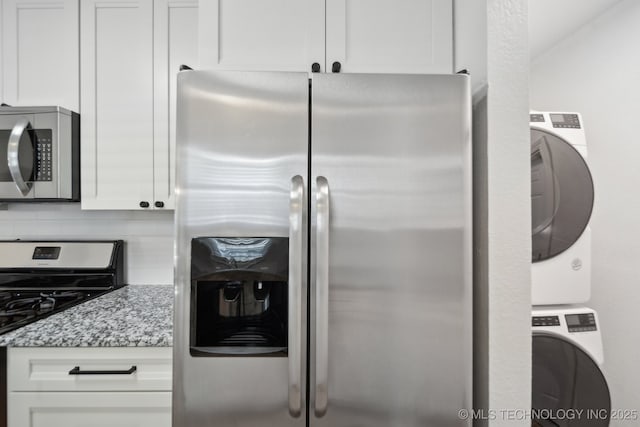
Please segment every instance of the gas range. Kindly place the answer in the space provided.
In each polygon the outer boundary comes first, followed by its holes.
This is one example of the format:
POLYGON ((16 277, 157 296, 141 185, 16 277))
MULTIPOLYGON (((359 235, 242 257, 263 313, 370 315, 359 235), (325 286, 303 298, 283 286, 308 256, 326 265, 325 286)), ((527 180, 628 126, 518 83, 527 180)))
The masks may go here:
POLYGON ((10 331, 116 289, 124 285, 124 241, 0 241, 0 334, 10 331))

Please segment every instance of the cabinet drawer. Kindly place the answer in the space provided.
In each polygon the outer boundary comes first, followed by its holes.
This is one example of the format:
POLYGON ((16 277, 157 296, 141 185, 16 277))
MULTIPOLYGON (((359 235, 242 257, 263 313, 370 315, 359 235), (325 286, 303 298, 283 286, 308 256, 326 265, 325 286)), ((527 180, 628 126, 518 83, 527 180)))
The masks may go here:
POLYGON ((72 426, 97 427, 125 426, 130 427, 171 427, 171 392, 120 392, 66 393, 44 392, 37 393, 31 392, 9 392, 8 397, 8 406, 7 423, 8 427, 68 427, 72 426))
POLYGON ((8 364, 7 387, 9 391, 170 391, 172 386, 172 349, 167 347, 146 348, 8 348, 8 364))

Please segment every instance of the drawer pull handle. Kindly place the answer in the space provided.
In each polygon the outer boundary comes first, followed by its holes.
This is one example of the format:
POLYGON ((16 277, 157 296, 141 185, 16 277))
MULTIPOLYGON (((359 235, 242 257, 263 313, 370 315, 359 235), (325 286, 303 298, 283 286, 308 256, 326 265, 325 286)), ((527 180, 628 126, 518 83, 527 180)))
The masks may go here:
POLYGON ((132 366, 129 370, 89 370, 81 371, 79 366, 76 366, 68 372, 69 375, 128 375, 132 374, 137 371, 137 366, 132 366))

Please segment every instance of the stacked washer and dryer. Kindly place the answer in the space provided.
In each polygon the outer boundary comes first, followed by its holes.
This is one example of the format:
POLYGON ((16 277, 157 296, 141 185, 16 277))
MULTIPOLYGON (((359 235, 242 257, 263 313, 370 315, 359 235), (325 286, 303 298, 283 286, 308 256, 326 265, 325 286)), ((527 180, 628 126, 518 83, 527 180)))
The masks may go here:
POLYGON ((533 349, 532 404, 532 426, 608 426, 611 403, 607 382, 602 372, 603 350, 598 313, 584 305, 591 297, 591 231, 589 226, 594 200, 594 187, 587 161, 587 144, 581 115, 577 113, 549 112, 531 112, 530 117, 531 148, 532 246, 532 339, 533 349))

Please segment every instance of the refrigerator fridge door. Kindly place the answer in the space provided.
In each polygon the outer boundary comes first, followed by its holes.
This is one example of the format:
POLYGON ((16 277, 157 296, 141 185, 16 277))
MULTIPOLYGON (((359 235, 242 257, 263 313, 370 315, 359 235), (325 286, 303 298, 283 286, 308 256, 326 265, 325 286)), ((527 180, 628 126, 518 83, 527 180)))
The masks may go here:
POLYGON ((380 427, 469 426, 471 422, 458 418, 460 408, 471 408, 472 372, 472 294, 470 93, 468 76, 314 74, 312 90, 311 208, 311 302, 310 393, 309 414, 311 427, 380 427))
POLYGON ((309 119, 309 84, 307 73, 267 73, 186 71, 179 74, 177 103, 176 252, 175 279, 173 425, 183 427, 237 426, 242 427, 287 426, 306 426, 307 221, 308 193, 305 189, 308 173, 309 119))

